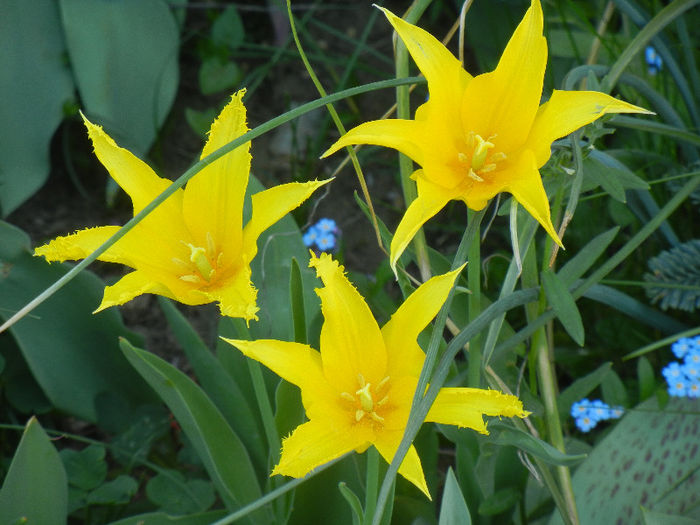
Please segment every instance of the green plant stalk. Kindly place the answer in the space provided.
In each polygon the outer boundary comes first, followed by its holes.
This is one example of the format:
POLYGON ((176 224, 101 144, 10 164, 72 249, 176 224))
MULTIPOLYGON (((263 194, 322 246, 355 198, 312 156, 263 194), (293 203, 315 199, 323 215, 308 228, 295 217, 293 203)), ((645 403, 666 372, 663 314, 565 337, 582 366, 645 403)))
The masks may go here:
MULTIPOLYGON (((589 288, 601 280, 636 250, 639 245, 655 232, 658 228, 685 200, 696 188, 700 187, 700 171, 694 171, 680 176, 692 177, 659 211, 656 215, 652 218, 613 255, 606 260, 601 266, 572 291, 573 298, 577 299, 584 295, 589 288)), ((547 311, 531 322, 524 328, 499 345, 496 351, 508 348, 523 341, 532 335, 538 328, 555 317, 552 311, 547 311)))
MULTIPOLYGON (((264 430, 270 451, 270 459, 274 465, 279 461, 281 446, 273 411, 269 396, 265 384, 261 366, 258 361, 251 359, 246 359, 256 399, 261 415, 264 430)), ((246 324, 242 319, 234 318, 233 322, 238 332, 244 339, 249 340, 251 339, 250 333, 246 324)))
POLYGON ((609 94, 622 73, 627 67, 634 57, 638 53, 646 46, 649 41, 667 25, 684 12, 698 4, 700 0, 675 0, 665 7, 641 29, 613 65, 609 72, 603 80, 602 85, 602 90, 609 94))
MULTIPOLYGON (((411 159, 399 152, 399 167, 400 179, 405 206, 408 207, 417 197, 416 183, 409 178, 413 172, 413 163, 411 159)), ((432 276, 424 230, 421 228, 414 237, 413 242, 418 267, 423 281, 427 280, 432 276)), ((397 38, 395 54, 395 64, 396 78, 402 78, 409 74, 409 55, 406 47, 401 39, 397 38)), ((408 86, 396 86, 396 114, 398 119, 410 119, 410 103, 408 86)), ((405 20, 411 23, 415 23, 430 4, 432 0, 415 0, 406 14, 405 20)))
POLYGON ((392 79, 368 84, 351 88, 304 104, 266 122, 249 131, 196 162, 182 175, 131 219, 111 237, 43 292, 31 301, 5 322, 0 328, 0 334, 34 309, 74 278, 77 274, 93 262, 166 199, 172 195, 197 173, 210 164, 241 145, 258 137, 291 120, 325 105, 352 96, 380 89, 391 88, 404 84, 424 83, 425 79, 418 77, 411 77, 403 79, 392 79))
MULTIPOLYGON (((468 319, 473 321, 481 312, 481 296, 480 292, 481 276, 481 260, 480 253, 481 235, 477 226, 477 234, 472 237, 469 246, 468 259, 469 263, 467 268, 468 284, 471 293, 468 298, 468 319)), ((481 384, 482 358, 482 339, 481 334, 476 334, 469 342, 468 365, 468 378, 467 383, 469 387, 476 388, 480 388, 481 384)), ((468 216, 468 222, 476 221, 476 213, 469 209, 468 216)))
MULTIPOLYGON (((347 146, 346 150, 350 156, 352 164, 354 168, 371 216, 373 226, 379 248, 383 247, 381 236, 378 224, 371 199, 363 173, 355 152, 352 146, 347 146)), ((317 90, 322 97, 326 97, 327 94, 306 56, 298 36, 293 15, 291 9, 291 0, 286 0, 287 10, 293 37, 298 51, 306 69, 317 90)), ((326 107, 333 121, 341 135, 345 134, 346 130, 337 112, 332 104, 328 103, 326 107)))
POLYGON ((375 447, 370 447, 367 451, 367 469, 366 476, 365 499, 365 506, 363 520, 363 525, 370 525, 374 517, 377 501, 379 466, 379 453, 375 447))
POLYGON ((694 328, 678 333, 645 346, 622 357, 623 362, 624 361, 641 356, 654 350, 671 344, 681 338, 693 337, 700 334, 700 327, 694 327, 694 328))

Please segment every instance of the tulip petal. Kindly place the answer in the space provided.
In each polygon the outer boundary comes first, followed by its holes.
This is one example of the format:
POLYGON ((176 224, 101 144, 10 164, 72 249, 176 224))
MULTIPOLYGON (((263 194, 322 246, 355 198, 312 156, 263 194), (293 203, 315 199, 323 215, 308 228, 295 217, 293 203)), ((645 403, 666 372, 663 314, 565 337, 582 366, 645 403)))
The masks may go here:
POLYGON ((506 188, 521 205, 539 222, 554 241, 562 247, 562 243, 552 224, 548 199, 537 167, 534 153, 530 150, 524 150, 513 169, 513 173, 506 188))
POLYGON ((216 286, 208 290, 202 288, 201 292, 209 299, 202 302, 218 301, 218 305, 222 315, 226 316, 243 318, 247 321, 259 319, 256 314, 259 309, 256 304, 257 290, 251 281, 251 271, 249 266, 245 265, 230 273, 231 277, 224 282, 217 283, 216 286))
POLYGON ((425 357, 417 342, 418 335, 435 316, 444 303, 458 275, 464 269, 464 265, 456 270, 443 275, 435 276, 421 285, 408 297, 382 328, 382 334, 387 348, 388 364, 388 375, 395 377, 411 376, 418 377, 425 357))
MULTIPOLYGON (((185 190, 183 205, 184 219, 194 239, 195 245, 206 247, 208 234, 214 243, 215 253, 221 253, 225 255, 238 250, 241 245, 243 204, 249 176, 251 159, 249 141, 204 168, 189 181, 185 190)), ((246 110, 241 100, 246 90, 240 90, 234 95, 211 126, 208 139, 201 156, 203 158, 223 146, 247 132, 246 110)))
POLYGON ((442 107, 447 109, 447 113, 455 113, 454 109, 459 106, 464 90, 471 79, 471 75, 466 72, 457 58, 439 41, 432 35, 426 31, 401 19, 385 8, 379 7, 384 13, 402 40, 419 69, 427 80, 431 100, 436 100, 442 107))
POLYGON ((543 36, 543 17, 539 0, 534 0, 509 41, 496 69, 492 72, 475 77, 467 87, 462 103, 462 113, 465 137, 471 130, 486 140, 492 136, 497 151, 512 151, 524 143, 534 120, 540 101, 547 58, 547 47, 546 40, 543 36))
POLYGON ((156 294, 173 299, 177 299, 174 295, 166 286, 159 282, 155 282, 151 276, 141 271, 137 270, 127 274, 113 285, 105 287, 103 299, 100 305, 93 313, 99 312, 109 307, 123 304, 140 295, 147 293, 156 294))
POLYGON ((592 122, 605 114, 618 113, 631 113, 654 114, 645 109, 614 98, 606 94, 593 91, 566 91, 554 90, 550 99, 539 108, 527 141, 526 147, 532 150, 536 157, 536 164, 538 168, 544 165, 550 157, 551 151, 550 146, 553 141, 569 134, 579 128, 592 122))
MULTIPOLYGON (((100 126, 92 124, 85 116, 81 114, 94 148, 96 156, 108 171, 110 175, 131 198, 133 205, 134 215, 140 211, 171 184, 171 181, 157 176, 149 166, 126 149, 119 147, 107 133, 100 126)), ((151 215, 155 213, 170 217, 179 217, 181 213, 182 190, 178 189, 174 194, 161 204, 151 215)))
POLYGON ((493 390, 489 390, 470 388, 442 388, 438 394, 424 421, 470 428, 484 434, 488 433, 482 416, 526 417, 529 413, 523 410, 522 402, 516 397, 493 390))
MULTIPOLYGON (((44 256, 48 262, 83 259, 92 253, 120 229, 118 226, 103 226, 80 230, 72 234, 58 237, 46 244, 35 249, 34 256, 44 256)), ((118 249, 115 244, 98 258, 99 260, 124 264, 124 255, 118 249)))
POLYGON ((423 170, 417 170, 412 177, 416 180, 418 187, 418 196, 409 206, 399 224, 391 242, 390 251, 390 261, 391 267, 395 274, 398 260, 406 248, 423 224, 441 210, 451 199, 455 198, 454 193, 446 189, 431 183, 422 176, 423 170))
POLYGON ((329 384, 336 386, 339 392, 354 392, 359 388, 358 375, 361 374, 365 381, 376 385, 386 377, 386 351, 381 333, 372 313, 363 298, 348 280, 342 267, 325 252, 318 257, 312 256, 309 266, 314 267, 325 286, 315 290, 321 300, 324 319, 320 337, 320 342, 324 373, 329 384))
POLYGON ((250 221, 246 224, 243 235, 244 239, 243 243, 244 259, 249 263, 257 253, 257 239, 264 231, 283 217, 289 212, 302 204, 317 189, 331 181, 331 179, 320 181, 312 181, 304 183, 296 182, 278 185, 252 195, 252 215, 250 221))
POLYGON ((424 142, 425 130, 422 122, 412 120, 390 119, 366 122, 361 124, 349 131, 331 146, 320 158, 324 158, 347 146, 357 144, 370 144, 392 148, 401 152, 419 164, 423 165, 424 142))
POLYGON ((282 441, 282 451, 279 464, 274 468, 271 475, 280 474, 297 478, 302 477, 317 467, 339 457, 344 454, 362 446, 366 443, 368 437, 358 432, 348 431, 350 427, 346 428, 335 428, 320 421, 312 420, 297 427, 290 436, 282 441))
MULTIPOLYGON (((420 459, 414 446, 412 444, 399 468, 398 473, 412 483, 426 495, 430 500, 431 498, 424 475, 420 459)), ((391 463, 403 435, 403 431, 399 432, 384 432, 375 440, 374 445, 387 463, 391 463)))

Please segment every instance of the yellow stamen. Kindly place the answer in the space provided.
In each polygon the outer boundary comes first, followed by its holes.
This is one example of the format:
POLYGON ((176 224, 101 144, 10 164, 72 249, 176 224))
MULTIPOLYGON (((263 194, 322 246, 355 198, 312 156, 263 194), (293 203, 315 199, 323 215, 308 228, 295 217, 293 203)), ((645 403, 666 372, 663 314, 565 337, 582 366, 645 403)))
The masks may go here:
POLYGON ((480 135, 476 134, 474 137, 477 143, 474 149, 471 162, 471 166, 473 170, 477 171, 482 168, 488 154, 488 150, 494 147, 494 144, 488 141, 484 141, 480 135))
POLYGON ((203 280, 198 276, 193 274, 186 274, 188 275, 183 275, 179 277, 179 279, 185 282, 194 283, 199 283, 203 280))
POLYGON ((369 390, 371 385, 367 382, 362 388, 356 391, 356 393, 359 397, 362 408, 365 412, 372 412, 374 405, 371 393, 369 390))
POLYGON ((470 168, 469 173, 468 171, 468 176, 474 180, 479 182, 483 182, 485 180, 484 179, 476 174, 473 169, 470 168))
POLYGON ((214 270, 209 261, 206 255, 206 250, 201 247, 197 247, 189 243, 187 244, 191 251, 190 257, 190 261, 194 263, 202 278, 208 282, 211 278, 214 272, 214 270))
POLYGON ((342 392, 340 395, 341 398, 347 401, 354 402, 356 398, 351 394, 347 392, 342 392))

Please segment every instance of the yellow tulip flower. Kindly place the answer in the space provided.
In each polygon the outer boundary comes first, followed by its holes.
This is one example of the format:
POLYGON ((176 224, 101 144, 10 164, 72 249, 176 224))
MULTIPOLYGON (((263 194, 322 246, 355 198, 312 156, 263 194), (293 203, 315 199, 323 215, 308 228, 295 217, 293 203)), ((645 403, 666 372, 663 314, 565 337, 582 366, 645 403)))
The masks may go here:
POLYGON ((391 244, 390 264, 394 270, 398 259, 422 225, 452 200, 462 200, 472 210, 482 210, 491 198, 503 191, 509 192, 544 228, 557 243, 561 242, 551 222, 549 204, 538 170, 549 160, 551 143, 607 113, 651 113, 646 110, 598 92, 586 91, 554 91, 549 100, 540 106, 547 56, 547 44, 543 34, 543 16, 539 0, 534 0, 509 41, 495 70, 475 77, 466 72, 458 60, 432 35, 381 8, 407 48, 428 83, 429 100, 417 109, 414 120, 391 119, 364 123, 349 131, 324 153, 324 157, 346 146, 356 144, 372 144, 394 148, 405 154, 422 167, 411 175, 417 184, 418 197, 409 206, 398 227, 391 244))
MULTIPOLYGON (((425 355, 417 343, 417 336, 439 311, 461 269, 432 278, 422 285, 405 301, 386 324, 380 329, 365 301, 344 275, 343 268, 326 253, 317 258, 313 255, 310 262, 325 285, 315 291, 321 299, 324 321, 320 337, 320 352, 305 344, 272 340, 251 341, 224 339, 249 357, 256 360, 301 389, 302 399, 309 421, 300 425, 283 441, 280 461, 272 473, 300 478, 317 467, 350 451, 363 452, 373 444, 387 462, 391 462, 402 438, 425 355)), ((488 433, 482 415, 523 417, 527 415, 517 397, 495 391, 470 388, 442 388, 427 416, 426 421, 472 428, 481 433, 488 433)), ((415 449, 412 445, 398 472, 430 497, 421 465, 415 449)))
MULTIPOLYGON (((252 283, 250 264, 257 252, 257 241, 261 233, 303 202, 318 188, 330 181, 283 184, 252 195, 252 218, 243 227, 243 205, 250 172, 250 141, 207 166, 190 180, 184 189, 179 189, 98 258, 100 260, 123 264, 134 269, 113 285, 105 288, 103 299, 96 312, 114 305, 120 305, 144 293, 158 294, 192 306, 217 301, 222 315, 257 320, 256 291, 252 283)), ((157 176, 150 167, 127 150, 119 147, 100 127, 82 117, 98 158, 113 178, 132 199, 134 216, 170 185, 171 181, 157 176)), ((85 258, 119 230, 119 226, 102 226, 78 231, 70 235, 59 237, 35 250, 35 254, 53 262, 85 258)), ((247 132, 246 110, 241 100, 246 90, 240 90, 232 98, 212 125, 202 158, 247 132)))

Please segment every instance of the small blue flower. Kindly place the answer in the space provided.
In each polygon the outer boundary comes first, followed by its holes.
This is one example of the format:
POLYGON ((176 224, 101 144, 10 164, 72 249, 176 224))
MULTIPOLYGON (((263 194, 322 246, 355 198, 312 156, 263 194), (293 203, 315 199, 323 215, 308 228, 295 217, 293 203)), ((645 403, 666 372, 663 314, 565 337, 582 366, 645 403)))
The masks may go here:
POLYGON ((336 245, 335 236, 331 233, 321 233, 316 240, 316 244, 321 251, 330 251, 334 250, 336 245))
POLYGON ((583 399, 579 401, 572 404, 571 411, 571 416, 577 419, 589 413, 591 405, 590 401, 587 399, 583 399))
POLYGON ((686 377, 680 377, 680 378, 669 381, 667 377, 668 387, 668 395, 675 397, 685 397, 687 394, 689 383, 686 377))
POLYGON ((663 62, 661 58, 656 51, 653 46, 647 46, 645 50, 645 59, 648 67, 648 71, 650 75, 654 75, 659 72, 662 68, 663 62))
POLYGON ((319 235, 319 233, 315 226, 311 226, 302 237, 305 246, 310 247, 314 245, 319 235))
POLYGON ((328 233, 328 232, 333 233, 337 231, 337 227, 336 222, 332 219, 326 218, 322 218, 317 222, 315 226, 319 232, 323 232, 328 233))
POLYGON ((609 405, 608 405, 601 400, 593 400, 591 403, 591 413, 592 417, 598 421, 609 419, 611 417, 611 413, 609 405))
POLYGON ((674 361, 670 363, 662 369, 662 374, 666 379, 669 384, 677 379, 684 377, 683 369, 679 363, 674 361))
POLYGON ((619 419, 624 413, 624 408, 619 406, 615 407, 610 408, 610 418, 613 419, 619 419))
POLYGON ((675 356, 680 359, 683 359, 695 345, 694 339, 688 338, 682 338, 672 344, 671 349, 675 356))
POLYGON ((692 379, 700 379, 700 359, 696 359, 696 355, 690 354, 685 357, 682 367, 683 372, 687 378, 692 379))
POLYGON ((700 380, 696 379, 689 381, 686 386, 686 396, 690 398, 696 398, 700 397, 700 380))
POLYGON ((576 418, 575 423, 578 428, 583 432, 587 432, 593 428, 597 425, 597 421, 587 415, 586 415, 576 418))

